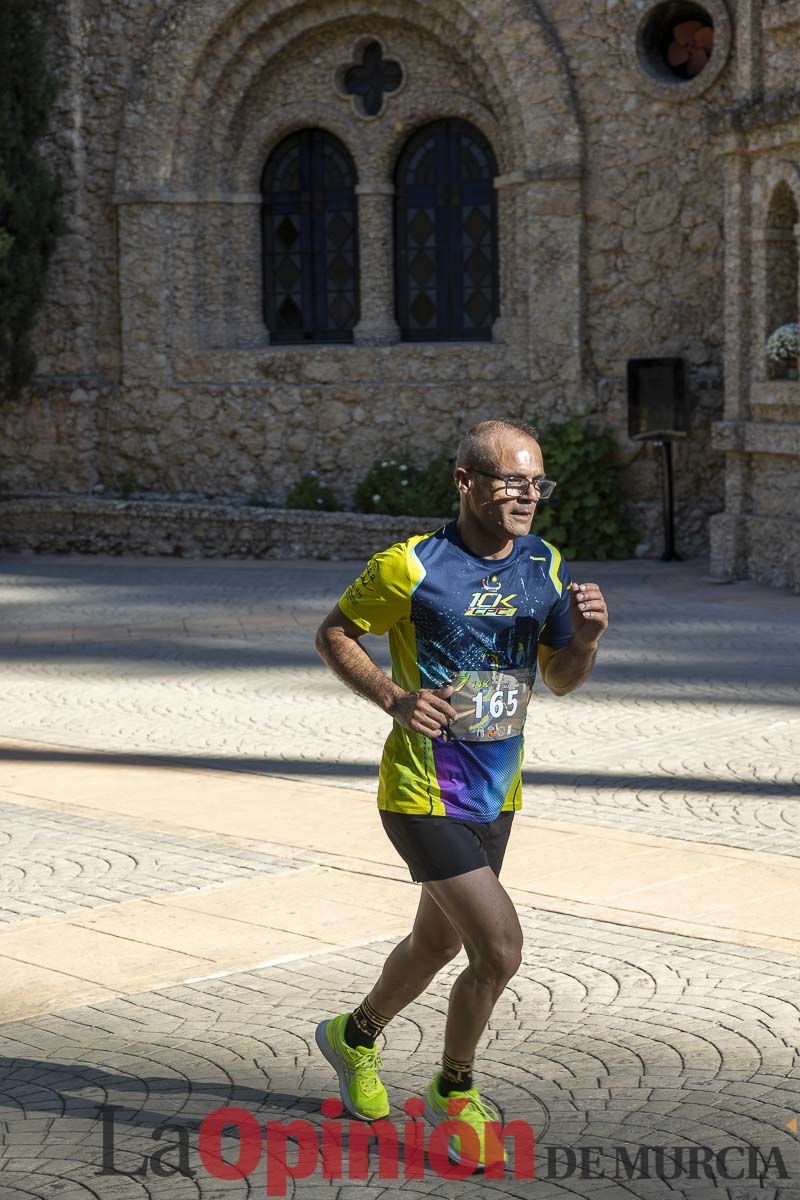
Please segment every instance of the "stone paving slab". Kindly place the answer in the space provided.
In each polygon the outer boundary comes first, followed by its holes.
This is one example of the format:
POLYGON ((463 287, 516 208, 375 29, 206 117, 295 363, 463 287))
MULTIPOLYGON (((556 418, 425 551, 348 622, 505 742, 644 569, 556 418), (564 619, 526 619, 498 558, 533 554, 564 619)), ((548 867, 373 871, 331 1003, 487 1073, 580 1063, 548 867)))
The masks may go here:
MULTIPOLYGON (((388 722, 331 678, 313 654, 312 630, 362 564, 181 562, 6 558, 0 561, 4 687, 0 696, 0 779, 6 870, 0 845, 0 903, 9 905, 0 940, 0 979, 19 1018, 0 1026, 0 1197, 69 1200, 263 1195, 264 1166, 249 1184, 159 1174, 99 1176, 98 1102, 120 1105, 117 1147, 123 1169, 134 1170, 159 1146, 153 1131, 170 1118, 187 1125, 195 1168, 197 1128, 209 1110, 232 1100, 264 1119, 300 1116, 319 1129, 321 1098, 335 1094, 330 1070, 312 1045, 315 1022, 360 1000, 409 917, 417 891, 381 834, 374 808, 375 769, 388 722), (284 949, 296 938, 317 941, 270 964, 234 959, 235 924, 241 950, 284 949), (178 957, 193 965, 164 980, 178 957)), ((506 880, 526 930, 525 961, 492 1017, 481 1048, 479 1082, 506 1113, 532 1122, 542 1147, 537 1181, 444 1182, 433 1173, 399 1185, 372 1175, 361 1181, 298 1180, 294 1196, 365 1200, 397 1194, 563 1196, 800 1200, 800 1046, 800 932, 795 885, 800 857, 799 600, 749 584, 713 587, 696 564, 615 563, 576 567, 576 578, 597 578, 609 596, 613 620, 595 675, 582 692, 560 700, 541 692, 526 736, 526 803, 509 850, 506 880), (665 1146, 670 1163, 693 1145, 779 1148, 790 1177, 752 1178, 615 1178, 615 1158, 644 1144, 665 1146), (547 1174, 547 1149, 595 1147, 606 1177, 583 1180, 563 1169, 547 1174)), ((404 1099, 423 1090, 440 1054, 449 985, 464 960, 457 960, 415 1005, 391 1024, 384 1055, 396 1122, 404 1099)), ((372 641, 370 651, 385 664, 385 645, 372 641)))
MULTIPOLYGON (((391 1183, 378 1179, 376 1158, 363 1182, 324 1180, 319 1171, 295 1184, 299 1200, 321 1196, 360 1200, 389 1195, 563 1195, 675 1197, 794 1197, 800 1182, 800 1139, 787 1127, 800 1107, 800 962, 762 952, 546 914, 523 907, 524 964, 499 1003, 480 1046, 480 1085, 505 1116, 532 1123, 538 1140, 538 1179, 446 1184, 429 1167, 423 1180, 391 1183), (762 1169, 772 1147, 778 1148, 789 1179, 777 1178, 774 1153, 763 1185, 757 1180, 613 1178, 621 1147, 634 1159, 641 1145, 667 1147, 667 1168, 697 1143, 710 1147, 743 1146, 730 1165, 739 1167, 752 1146, 762 1169), (593 1147, 610 1179, 547 1178, 549 1147, 559 1175, 570 1162, 559 1148, 593 1147)), ((251 1194, 211 1180, 197 1159, 197 1133, 204 1116, 222 1105, 240 1105, 260 1121, 300 1118, 320 1130, 320 1102, 335 1093, 333 1074, 312 1043, 316 1021, 353 1005, 369 987, 392 943, 378 941, 343 951, 329 951, 270 968, 118 999, 0 1028, 0 1161, 3 1199, 69 1200, 251 1194), (115 1163, 119 1170, 132 1172, 163 1143, 152 1134, 167 1121, 186 1126, 194 1179, 97 1175, 103 1146, 98 1104, 115 1104, 115 1163)), ((440 1054, 448 989, 464 960, 458 959, 389 1027, 382 1051, 394 1122, 402 1128, 404 1101, 424 1089, 440 1054)), ((263 1194, 265 1166, 251 1180, 253 1195, 263 1194)))
POLYGON ((0 1020, 5 1021, 20 1019, 46 1012, 57 1011, 78 1004, 86 1004, 111 999, 117 994, 115 990, 81 977, 32 963, 0 955, 0 977, 2 981, 2 999, 0 1003, 0 1020))
MULTIPOLYGON (((122 825, 63 810, 47 811, 33 807, 26 798, 15 797, 15 804, 0 801, 0 925, 31 918, 91 909, 121 899, 167 894, 182 889, 197 888, 298 867, 297 863, 265 853, 160 831, 134 830, 129 823, 122 825)), ((65 800, 64 781, 56 772, 53 778, 56 794, 65 800)))
MULTIPOLYGON (((313 653, 312 630, 362 564, 322 563, 177 563, 167 560, 28 559, 10 556, 0 559, 0 602, 4 602, 4 686, 0 699, 0 730, 11 740, 57 744, 90 755, 98 749, 240 770, 322 781, 371 791, 388 720, 333 679, 313 653)), ((591 681, 578 694, 561 699, 539 692, 527 727, 526 810, 539 817, 796 855, 800 854, 800 683, 795 663, 800 659, 800 598, 745 582, 720 587, 704 581, 701 563, 604 563, 574 566, 576 577, 596 577, 608 594, 613 620, 591 681)), ((384 642, 367 639, 378 661, 387 662, 384 642)))
MULTIPOLYGON (((117 767, 112 760, 87 767, 23 765, 15 786, 45 789, 64 806, 72 796, 86 809, 136 821, 140 825, 130 844, 146 835, 142 821, 158 822, 171 842, 193 828, 230 845, 240 839, 255 847, 263 837, 280 856, 263 854, 272 873, 206 884, 196 879, 188 892, 175 882, 167 895, 131 900, 125 891, 110 892, 107 905, 54 918, 22 921, 0 930, 0 959, 13 968, 0 986, 0 1020, 62 1008, 73 996, 77 981, 123 994, 142 988, 208 975, 362 940, 366 916, 372 936, 402 934, 412 923, 419 893, 381 829, 372 799, 362 791, 276 778, 117 767), (39 969, 51 971, 46 996, 35 983, 39 969), (31 990, 25 995, 26 968, 32 970, 31 990)), ((795 858, 565 824, 556 826, 526 818, 517 822, 504 864, 503 880, 514 899, 544 910, 604 918, 622 924, 719 938, 800 954, 800 929, 794 910, 800 890, 800 861, 795 858)), ((13 829, 14 803, 5 805, 13 829)))

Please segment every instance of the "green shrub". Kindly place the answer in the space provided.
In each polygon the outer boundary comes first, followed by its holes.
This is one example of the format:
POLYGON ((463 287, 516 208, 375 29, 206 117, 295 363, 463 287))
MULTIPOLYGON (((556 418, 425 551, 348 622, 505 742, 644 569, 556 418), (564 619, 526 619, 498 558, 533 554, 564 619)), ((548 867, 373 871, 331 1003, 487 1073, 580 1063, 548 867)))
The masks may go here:
POLYGON ((46 131, 56 85, 47 62, 46 25, 49 5, 43 0, 2 0, 0 7, 0 391, 14 396, 29 381, 35 369, 35 357, 30 336, 45 293, 47 266, 62 227, 60 187, 39 155, 36 147, 46 131))
POLYGON ((394 460, 384 460, 373 464, 364 477, 357 485, 354 492, 354 506, 357 512, 391 515, 399 515, 408 514, 412 496, 420 477, 420 473, 414 466, 394 460))
MULTIPOLYGON (((578 417, 546 427, 541 436, 546 474, 559 482, 552 499, 538 506, 532 530, 557 545, 568 559, 590 559, 629 558, 638 539, 625 514, 613 435, 584 418, 578 417)), ((396 459, 376 461, 354 490, 354 506, 357 512, 424 517, 452 517, 459 513, 458 495, 453 482, 453 460, 438 454, 423 468, 396 459)), ((286 507, 332 511, 338 507, 329 489, 319 482, 315 472, 311 472, 288 494, 286 507)))
POLYGON ((395 460, 376 461, 354 490, 354 507, 358 512, 427 517, 442 517, 458 513, 458 500, 452 478, 453 466, 445 456, 437 456, 423 468, 395 460))
POLYGON ((320 481, 316 471, 310 470, 302 480, 295 484, 288 494, 285 505, 286 509, 307 509, 321 511, 335 511, 340 508, 331 490, 320 481))
POLYGON ((453 480, 454 460, 440 454, 432 459, 422 473, 421 478, 412 495, 413 508, 409 510, 411 515, 430 516, 454 516, 459 514, 459 497, 453 480))
POLYGON ((616 444, 611 433, 594 425, 584 417, 574 417, 564 422, 552 424, 541 431, 540 437, 546 476, 558 482, 552 498, 538 507, 533 525, 533 532, 556 544, 566 558, 596 560, 630 557, 638 538, 625 513, 616 458, 616 444))

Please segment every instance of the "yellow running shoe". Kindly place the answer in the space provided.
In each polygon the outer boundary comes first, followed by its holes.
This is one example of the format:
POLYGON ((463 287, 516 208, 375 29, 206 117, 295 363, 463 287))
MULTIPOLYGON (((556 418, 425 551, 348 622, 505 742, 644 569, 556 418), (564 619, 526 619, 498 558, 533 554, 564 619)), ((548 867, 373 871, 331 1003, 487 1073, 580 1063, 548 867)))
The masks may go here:
MULTIPOLYGON (((482 1099, 476 1086, 464 1091, 453 1091, 447 1096, 441 1095, 438 1084, 442 1073, 437 1073, 429 1085, 425 1097, 425 1118, 435 1126, 444 1121, 461 1121, 476 1131, 479 1145, 479 1158, 474 1169, 481 1171, 489 1164, 501 1161, 504 1165, 508 1160, 508 1156, 500 1140, 485 1126, 490 1123, 502 1124, 500 1114, 492 1104, 482 1099)), ((449 1138, 448 1151, 450 1158, 456 1163, 469 1155, 469 1147, 462 1153, 460 1136, 455 1134, 449 1138)))
POLYGON ((341 1098, 346 1109, 359 1120, 373 1121, 388 1116, 390 1109, 386 1090, 381 1081, 378 1072, 383 1065, 380 1056, 375 1048, 351 1047, 345 1042, 344 1031, 350 1014, 346 1013, 322 1022, 316 1027, 315 1038, 319 1049, 337 1073, 341 1098))

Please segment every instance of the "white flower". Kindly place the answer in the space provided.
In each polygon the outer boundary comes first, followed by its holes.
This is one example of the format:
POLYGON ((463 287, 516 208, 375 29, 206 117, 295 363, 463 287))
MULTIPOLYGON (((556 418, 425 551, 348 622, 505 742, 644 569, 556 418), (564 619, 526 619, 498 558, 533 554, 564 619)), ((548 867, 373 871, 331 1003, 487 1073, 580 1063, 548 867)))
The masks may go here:
POLYGON ((780 363, 800 357, 800 326, 796 323, 790 323, 777 328, 768 338, 765 349, 766 355, 771 361, 780 363))
POLYGON ((404 480, 401 481, 401 486, 408 486, 409 481, 404 479, 404 480))
POLYGON ((408 468, 406 464, 400 464, 399 469, 402 473, 408 470, 408 468))
POLYGON ((381 463, 381 467, 385 468, 386 467, 389 465, 388 461, 382 461, 381 463))
POLYGON ((319 497, 315 500, 318 505, 322 505, 323 503, 323 498, 319 497))
POLYGON ((372 499, 373 503, 378 503, 381 499, 381 498, 380 494, 373 494, 372 499))
POLYGON ((316 470, 312 469, 307 472, 309 477, 317 477, 318 473, 316 470))

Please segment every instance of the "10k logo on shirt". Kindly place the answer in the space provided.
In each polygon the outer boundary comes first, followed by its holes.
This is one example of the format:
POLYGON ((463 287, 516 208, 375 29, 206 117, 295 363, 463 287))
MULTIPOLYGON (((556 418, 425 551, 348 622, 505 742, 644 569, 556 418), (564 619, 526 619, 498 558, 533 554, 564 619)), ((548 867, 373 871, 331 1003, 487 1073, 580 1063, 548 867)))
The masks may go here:
POLYGON ((515 615, 518 607, 511 605, 511 601, 516 598, 517 592, 504 597, 501 593, 501 585, 496 576, 485 577, 481 582, 482 590, 473 593, 469 604, 464 613, 465 616, 490 617, 494 616, 505 617, 511 617, 515 615))
POLYGON ((509 603, 516 598, 516 593, 504 597, 499 594, 476 592, 472 597, 469 605, 463 614, 467 616, 490 617, 494 616, 503 617, 513 617, 517 612, 517 608, 509 603))

